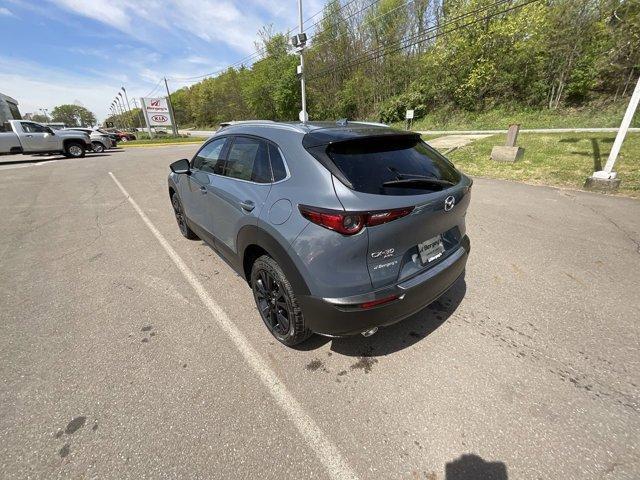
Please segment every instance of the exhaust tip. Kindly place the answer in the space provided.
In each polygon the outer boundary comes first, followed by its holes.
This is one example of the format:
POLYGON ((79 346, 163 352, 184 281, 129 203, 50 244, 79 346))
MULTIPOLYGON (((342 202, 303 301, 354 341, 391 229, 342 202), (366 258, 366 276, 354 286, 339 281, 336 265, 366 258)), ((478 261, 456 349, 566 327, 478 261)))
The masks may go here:
POLYGON ((373 335, 378 331, 378 327, 374 327, 370 329, 362 332, 360 333, 365 337, 369 337, 373 335))

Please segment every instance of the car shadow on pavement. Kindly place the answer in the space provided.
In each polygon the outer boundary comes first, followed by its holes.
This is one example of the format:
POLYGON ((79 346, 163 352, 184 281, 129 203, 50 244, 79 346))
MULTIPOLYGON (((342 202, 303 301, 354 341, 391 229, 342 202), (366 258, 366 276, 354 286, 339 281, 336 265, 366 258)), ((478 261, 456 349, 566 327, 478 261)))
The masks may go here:
POLYGON ((499 461, 493 462, 487 462, 479 456, 474 454, 463 454, 457 459, 446 464, 445 471, 445 480, 508 480, 507 468, 504 463, 499 461))
POLYGON ((4 161, 0 156, 0 165, 14 165, 19 164, 42 163, 52 161, 75 160, 73 159, 91 158, 109 156, 107 152, 99 154, 88 152, 86 156, 81 158, 70 158, 63 155, 49 156, 43 156, 39 158, 31 158, 15 160, 10 160, 4 161))
POLYGON ((314 335, 310 339, 293 348, 307 351, 316 349, 330 342, 332 351, 348 356, 371 357, 386 355, 393 353, 408 347, 424 339, 439 327, 455 312, 466 293, 466 283, 463 275, 437 300, 412 316, 395 324, 380 328, 378 332, 369 338, 358 335, 340 338, 331 338, 314 335))

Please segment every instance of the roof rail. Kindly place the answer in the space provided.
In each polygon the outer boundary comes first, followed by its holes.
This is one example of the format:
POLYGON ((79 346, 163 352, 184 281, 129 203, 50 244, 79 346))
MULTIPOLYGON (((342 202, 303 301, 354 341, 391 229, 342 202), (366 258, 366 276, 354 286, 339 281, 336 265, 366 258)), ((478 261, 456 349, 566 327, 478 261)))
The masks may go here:
POLYGON ((293 124, 282 123, 271 120, 244 120, 240 121, 235 121, 221 122, 218 131, 228 127, 239 126, 252 126, 261 127, 279 128, 296 131, 297 132, 306 133, 307 130, 293 124))
POLYGON ((358 121, 352 121, 349 123, 354 123, 359 124, 376 126, 389 127, 389 125, 384 123, 378 122, 358 121))
POLYGON ((222 122, 220 123, 220 127, 224 127, 232 125, 242 124, 246 124, 251 123, 251 124, 258 123, 275 123, 274 121, 270 120, 264 120, 256 119, 254 120, 250 120, 230 121, 222 122))

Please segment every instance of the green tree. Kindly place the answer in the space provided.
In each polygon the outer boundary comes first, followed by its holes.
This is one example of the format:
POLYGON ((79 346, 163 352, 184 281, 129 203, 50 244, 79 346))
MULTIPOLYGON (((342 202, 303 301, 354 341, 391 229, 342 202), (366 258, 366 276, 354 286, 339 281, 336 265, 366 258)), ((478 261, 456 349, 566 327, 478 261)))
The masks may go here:
POLYGON ((31 114, 29 118, 33 121, 39 123, 48 123, 48 117, 42 114, 31 114))
POLYGON ((97 122, 95 115, 84 107, 72 104, 63 104, 65 105, 56 106, 51 113, 53 122, 61 122, 70 127, 85 126, 94 126, 97 122))

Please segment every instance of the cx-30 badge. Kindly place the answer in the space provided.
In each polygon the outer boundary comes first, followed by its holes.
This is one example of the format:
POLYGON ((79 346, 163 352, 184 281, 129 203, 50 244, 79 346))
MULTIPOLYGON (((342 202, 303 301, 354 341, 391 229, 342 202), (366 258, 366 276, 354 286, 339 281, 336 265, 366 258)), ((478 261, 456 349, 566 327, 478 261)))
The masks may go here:
POLYGON ((449 211, 454 207, 455 203, 455 197, 453 196, 449 196, 445 199, 444 204, 444 209, 445 211, 449 211))

